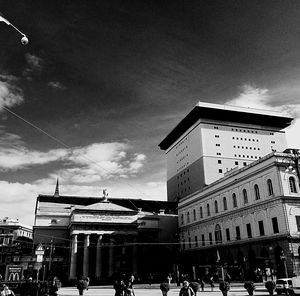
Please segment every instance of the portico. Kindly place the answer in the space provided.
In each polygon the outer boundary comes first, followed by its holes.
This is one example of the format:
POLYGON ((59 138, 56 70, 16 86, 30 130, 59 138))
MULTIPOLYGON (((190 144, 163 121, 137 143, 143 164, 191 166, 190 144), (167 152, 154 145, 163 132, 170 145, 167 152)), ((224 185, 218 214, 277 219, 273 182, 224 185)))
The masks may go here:
POLYGON ((137 238, 137 233, 133 232, 129 233, 108 231, 84 231, 80 232, 79 230, 73 232, 71 235, 71 241, 70 268, 69 279, 74 280, 82 276, 95 278, 97 280, 104 280, 112 277, 117 272, 129 272, 136 271, 137 265, 136 259, 137 257, 137 250, 136 246, 137 238))

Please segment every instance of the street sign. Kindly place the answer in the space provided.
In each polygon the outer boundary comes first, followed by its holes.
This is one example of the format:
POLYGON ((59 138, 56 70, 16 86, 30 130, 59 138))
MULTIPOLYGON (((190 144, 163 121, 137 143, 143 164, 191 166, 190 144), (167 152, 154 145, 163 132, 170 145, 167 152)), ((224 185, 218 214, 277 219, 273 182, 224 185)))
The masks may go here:
POLYGON ((37 262, 43 262, 43 255, 38 254, 37 257, 36 263, 37 262))
POLYGON ((44 254, 44 249, 42 245, 43 244, 39 244, 35 251, 35 255, 38 255, 36 256, 41 255, 43 256, 44 254))

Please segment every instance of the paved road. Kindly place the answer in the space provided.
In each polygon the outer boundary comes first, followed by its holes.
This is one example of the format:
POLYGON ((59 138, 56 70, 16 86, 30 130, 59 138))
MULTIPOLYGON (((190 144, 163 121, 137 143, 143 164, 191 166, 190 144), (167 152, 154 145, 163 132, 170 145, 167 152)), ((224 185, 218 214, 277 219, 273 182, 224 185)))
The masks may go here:
MULTIPOLYGON (((84 296, 114 296, 114 290, 110 287, 90 287, 88 291, 84 291, 84 296)), ((135 296, 162 296, 161 292, 157 286, 151 287, 141 287, 137 286, 135 289, 135 296)), ((78 290, 74 287, 64 287, 59 290, 59 296, 78 296, 78 290)), ((245 296, 249 294, 246 291, 240 287, 232 287, 227 296, 245 296)), ((205 292, 197 292, 197 296, 222 296, 221 290, 220 292, 216 287, 212 293, 208 287, 205 292)), ((265 296, 269 295, 267 291, 263 288, 259 288, 254 292, 254 296, 265 296)), ((179 296, 179 287, 173 286, 169 292, 167 296, 179 296)))

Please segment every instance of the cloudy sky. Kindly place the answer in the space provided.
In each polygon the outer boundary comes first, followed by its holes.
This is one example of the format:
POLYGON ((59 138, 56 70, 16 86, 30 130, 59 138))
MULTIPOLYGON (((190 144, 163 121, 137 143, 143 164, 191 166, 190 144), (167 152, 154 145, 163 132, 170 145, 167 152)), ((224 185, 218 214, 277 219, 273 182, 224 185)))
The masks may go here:
POLYGON ((300 147, 299 133, 300 103, 300 1, 281 0, 211 1, 185 1, 131 0, 125 1, 44 0, 0 0, 0 13, 27 35, 30 41, 26 47, 20 44, 21 35, 4 23, 0 21, 0 176, 1 202, 0 217, 18 218, 26 224, 33 225, 35 200, 38 194, 54 194, 56 178, 60 178, 60 195, 76 195, 101 196, 104 188, 108 189, 109 197, 124 197, 166 200, 166 175, 164 154, 157 146, 163 138, 189 111, 199 101, 287 111, 296 119, 287 133, 289 147, 300 147))

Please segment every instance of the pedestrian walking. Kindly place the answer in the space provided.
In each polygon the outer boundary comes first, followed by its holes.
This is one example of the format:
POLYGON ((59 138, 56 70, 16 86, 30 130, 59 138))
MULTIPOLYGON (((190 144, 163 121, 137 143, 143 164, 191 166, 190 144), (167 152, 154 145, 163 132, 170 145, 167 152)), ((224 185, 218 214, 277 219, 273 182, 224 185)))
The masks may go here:
POLYGON ((79 294, 79 295, 83 295, 83 291, 84 291, 86 285, 84 281, 85 280, 80 279, 79 281, 78 279, 76 286, 78 290, 79 294))
POLYGON ((11 290, 9 288, 6 284, 3 284, 3 291, 1 292, 1 296, 15 296, 14 292, 11 290))
POLYGON ((124 296, 126 290, 126 286, 122 278, 119 278, 114 282, 115 296, 124 296))
POLYGON ((185 280, 183 283, 183 287, 180 289, 179 296, 195 296, 195 292, 193 290, 189 285, 189 282, 185 280))
POLYGON ((167 281, 169 284, 170 286, 172 279, 172 277, 170 273, 169 273, 167 277, 167 281))
POLYGON ((167 296, 167 294, 170 289, 170 284, 168 282, 164 282, 160 284, 160 290, 162 291, 162 295, 165 296, 167 296))
POLYGON ((205 284, 202 277, 199 279, 199 282, 201 287, 201 291, 204 292, 204 288, 205 284))
POLYGON ((210 285, 211 287, 211 291, 215 290, 214 289, 214 279, 212 275, 209 280, 210 285))

